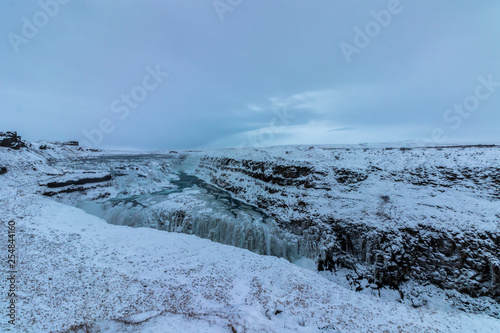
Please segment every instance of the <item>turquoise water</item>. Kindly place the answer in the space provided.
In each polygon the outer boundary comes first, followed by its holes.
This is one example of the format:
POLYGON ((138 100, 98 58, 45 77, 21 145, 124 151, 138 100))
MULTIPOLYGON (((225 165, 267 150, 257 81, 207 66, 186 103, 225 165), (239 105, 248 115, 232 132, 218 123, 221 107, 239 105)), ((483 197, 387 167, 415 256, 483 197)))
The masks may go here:
POLYGON ((311 241, 284 231, 278 227, 274 219, 262 209, 236 198, 229 192, 212 185, 197 177, 184 172, 175 158, 160 155, 154 156, 124 156, 102 157, 92 159, 73 161, 73 167, 98 170, 109 169, 113 174, 118 187, 123 190, 121 195, 103 200, 83 201, 78 206, 89 213, 100 217, 112 224, 134 227, 150 227, 171 232, 191 234, 217 242, 246 249, 256 253, 281 257, 291 261, 297 260, 303 257, 316 259, 319 253, 315 241, 311 241), (126 194, 139 191, 143 194, 135 195, 126 194))

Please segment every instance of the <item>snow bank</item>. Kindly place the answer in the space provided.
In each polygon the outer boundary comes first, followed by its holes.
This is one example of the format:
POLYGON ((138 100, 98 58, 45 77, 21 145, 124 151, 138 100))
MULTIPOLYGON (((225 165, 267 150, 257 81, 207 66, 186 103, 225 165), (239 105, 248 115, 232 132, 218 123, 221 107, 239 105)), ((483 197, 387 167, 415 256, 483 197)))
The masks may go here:
MULTIPOLYGON (((413 309, 398 303, 388 302, 355 293, 341 287, 312 272, 275 257, 260 256, 245 250, 219 244, 193 236, 143 228, 136 229, 111 225, 78 209, 36 196, 30 195, 2 200, 0 211, 1 222, 0 235, 6 235, 6 220, 15 220, 17 229, 19 263, 17 268, 19 287, 17 304, 19 320, 17 326, 18 332, 56 332, 83 329, 96 332, 387 332, 499 332, 500 321, 489 317, 458 312, 446 313, 423 309, 413 309)), ((1 242, 4 254, 6 242, 1 242)))

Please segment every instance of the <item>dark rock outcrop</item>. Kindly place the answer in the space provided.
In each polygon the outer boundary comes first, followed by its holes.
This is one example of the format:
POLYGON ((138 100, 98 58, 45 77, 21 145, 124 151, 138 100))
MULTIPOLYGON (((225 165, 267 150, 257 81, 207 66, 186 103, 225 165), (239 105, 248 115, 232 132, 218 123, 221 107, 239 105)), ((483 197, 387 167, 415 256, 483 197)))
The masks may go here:
POLYGON ((357 269, 360 276, 380 286, 386 285, 397 289, 401 282, 411 279, 419 281, 429 282, 443 289, 453 289, 474 297, 489 296, 500 302, 500 239, 500 235, 486 232, 478 234, 473 232, 466 233, 450 232, 444 232, 426 225, 420 225, 415 227, 392 230, 379 230, 362 225, 358 225, 332 220, 328 232, 332 237, 334 246, 329 247, 324 256, 319 261, 318 270, 334 270, 340 268, 357 269), (358 264, 363 264, 366 269, 360 272, 358 264))
POLYGON ((90 177, 82 178, 60 182, 51 182, 45 185, 49 188, 59 188, 68 186, 83 185, 87 184, 104 182, 112 180, 112 176, 110 175, 105 175, 107 176, 99 177, 90 177))
MULTIPOLYGON (((69 186, 64 188, 57 191, 48 191, 41 193, 45 196, 52 197, 58 195, 78 192, 84 194, 88 191, 92 189, 97 189, 95 188, 103 187, 102 185, 98 185, 96 186, 91 187, 79 186, 69 186)), ((99 196, 100 199, 105 198, 109 196, 109 193, 104 192, 104 193, 99 196)))
POLYGON ((237 160, 230 158, 224 158, 218 159, 210 157, 206 157, 201 160, 200 167, 209 169, 216 165, 232 171, 239 172, 258 180, 275 185, 286 186, 305 186, 314 187, 313 182, 318 179, 317 177, 322 175, 322 173, 314 171, 311 167, 306 165, 296 166, 292 166, 282 165, 270 162, 257 162, 250 160, 237 160))
POLYGON ((68 141, 66 142, 62 142, 61 145, 64 146, 79 146, 79 142, 77 141, 68 141))
POLYGON ((17 150, 21 148, 26 147, 26 143, 20 139, 22 138, 16 134, 18 133, 16 132, 0 132, 0 147, 4 147, 13 149, 17 150))

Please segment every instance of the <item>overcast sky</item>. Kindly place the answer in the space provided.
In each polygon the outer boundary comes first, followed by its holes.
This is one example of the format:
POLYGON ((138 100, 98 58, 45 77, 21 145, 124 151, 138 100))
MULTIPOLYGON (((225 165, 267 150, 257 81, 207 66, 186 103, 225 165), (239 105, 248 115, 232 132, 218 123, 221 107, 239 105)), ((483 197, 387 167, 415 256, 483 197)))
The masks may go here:
POLYGON ((0 3, 0 131, 16 130, 27 140, 79 140, 90 146, 110 148, 165 149, 280 145, 285 144, 326 144, 400 141, 414 139, 441 142, 500 142, 500 2, 496 0, 388 1, 304 0, 201 0, 83 1, 53 0, 29 1, 5 0, 0 3))

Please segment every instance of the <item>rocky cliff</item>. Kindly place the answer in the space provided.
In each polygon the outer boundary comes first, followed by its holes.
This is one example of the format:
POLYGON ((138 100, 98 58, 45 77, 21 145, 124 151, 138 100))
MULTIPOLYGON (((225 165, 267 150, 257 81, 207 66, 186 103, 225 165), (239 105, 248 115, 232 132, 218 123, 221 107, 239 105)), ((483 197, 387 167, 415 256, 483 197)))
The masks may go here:
POLYGON ((323 251, 317 262, 318 270, 335 270, 342 267, 354 269, 360 279, 366 279, 379 286, 390 286, 397 289, 402 282, 410 279, 433 284, 444 289, 453 289, 474 297, 489 296, 500 302, 500 148, 493 146, 447 147, 381 148, 287 147, 262 150, 220 151, 199 155, 195 171, 198 176, 248 202, 264 209, 276 218, 282 228, 297 235, 315 239, 323 251))

